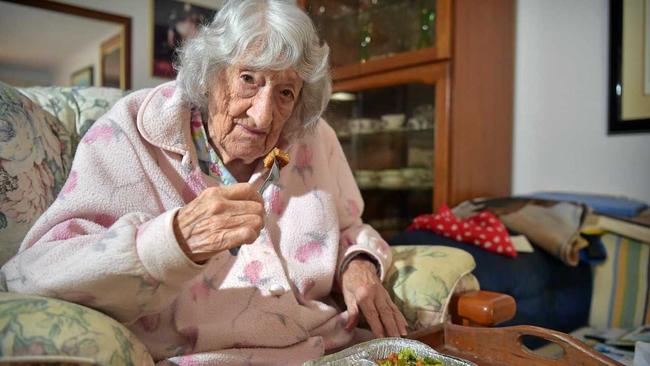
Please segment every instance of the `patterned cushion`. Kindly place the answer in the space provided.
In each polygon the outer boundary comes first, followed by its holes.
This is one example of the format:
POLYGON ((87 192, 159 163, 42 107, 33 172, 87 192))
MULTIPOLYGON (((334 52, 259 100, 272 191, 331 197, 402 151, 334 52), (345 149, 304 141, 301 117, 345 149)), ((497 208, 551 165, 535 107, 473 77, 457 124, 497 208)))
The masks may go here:
POLYGON ((0 293, 0 364, 13 360, 36 362, 61 362, 71 364, 114 365, 153 365, 153 360, 143 344, 126 328, 111 318, 94 310, 75 304, 59 300, 28 295, 9 293, 0 293))
POLYGON ((127 93, 117 88, 95 87, 31 87, 29 88, 21 88, 19 91, 41 106, 41 107, 55 116, 78 141, 96 120, 107 112, 115 103, 118 100, 127 93))
POLYGON ((70 135, 54 117, 9 85, 0 83, 0 266, 13 255, 29 229, 35 221, 53 201, 66 180, 72 162, 73 148, 70 135))
POLYGON ((476 267, 472 256, 463 250, 442 246, 423 246, 393 246, 393 264, 387 273, 385 285, 392 299, 400 309, 408 321, 410 330, 424 329, 443 322, 448 318, 447 305, 452 294, 479 289, 478 281, 470 272, 476 267))

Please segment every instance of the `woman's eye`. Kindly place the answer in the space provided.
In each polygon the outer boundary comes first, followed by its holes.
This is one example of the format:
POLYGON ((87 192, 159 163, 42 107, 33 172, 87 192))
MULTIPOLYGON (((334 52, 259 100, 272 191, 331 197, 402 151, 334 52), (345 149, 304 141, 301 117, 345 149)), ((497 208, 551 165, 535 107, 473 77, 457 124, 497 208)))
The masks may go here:
POLYGON ((294 98, 294 94, 292 90, 288 89, 283 89, 281 93, 283 97, 293 100, 294 98))
POLYGON ((246 83, 253 83, 254 81, 254 77, 252 75, 248 74, 242 74, 240 77, 241 80, 246 83))

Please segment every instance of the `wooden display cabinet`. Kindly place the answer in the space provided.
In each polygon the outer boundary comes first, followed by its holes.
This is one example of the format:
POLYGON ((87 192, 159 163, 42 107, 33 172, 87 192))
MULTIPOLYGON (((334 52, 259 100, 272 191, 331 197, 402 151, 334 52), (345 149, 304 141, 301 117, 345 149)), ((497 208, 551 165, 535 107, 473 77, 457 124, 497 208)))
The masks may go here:
POLYGON ((443 204, 453 205, 470 198, 509 195, 511 187, 514 40, 515 0, 304 0, 300 2, 310 15, 324 39, 330 45, 332 70, 335 95, 324 116, 338 133, 366 202, 364 220, 379 229, 386 238, 405 227, 418 214, 429 213, 443 204), (400 126, 390 125, 390 119, 400 119, 403 114, 403 122, 400 126), (428 174, 413 178, 427 168, 428 174))

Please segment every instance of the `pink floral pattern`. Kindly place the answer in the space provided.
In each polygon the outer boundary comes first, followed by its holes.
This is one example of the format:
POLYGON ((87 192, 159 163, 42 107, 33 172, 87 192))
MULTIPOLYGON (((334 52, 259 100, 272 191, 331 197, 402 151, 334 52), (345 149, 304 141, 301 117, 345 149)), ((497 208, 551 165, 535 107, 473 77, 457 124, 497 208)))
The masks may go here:
POLYGON ((262 274, 264 267, 263 263, 258 260, 254 260, 246 264, 243 271, 243 275, 240 279, 249 283, 254 286, 262 285, 268 281, 268 278, 263 278, 262 274))
POLYGON ((154 314, 145 316, 139 318, 137 322, 141 328, 145 331, 150 333, 156 331, 159 325, 160 321, 160 314, 154 314))
POLYGON ((183 191, 183 197, 186 201, 190 201, 196 197, 205 187, 201 174, 200 169, 195 169, 189 174, 185 177, 186 185, 183 191))
POLYGON ((181 366, 197 366, 201 364, 197 361, 193 359, 195 358, 191 355, 185 355, 178 358, 178 365, 181 366))
POLYGON ((77 222, 73 219, 64 222, 54 227, 52 235, 54 240, 58 241, 61 240, 66 240, 84 234, 84 230, 77 222))
POLYGON ((83 137, 82 142, 88 144, 92 144, 97 141, 101 141, 105 142, 106 140, 110 140, 113 135, 113 128, 108 126, 95 126, 89 130, 83 137))
POLYGON ((270 205, 270 211, 276 215, 280 217, 283 213, 285 208, 285 204, 281 192, 281 188, 277 186, 273 186, 269 203, 270 205))
POLYGON ((211 289, 213 289, 212 278, 203 277, 199 280, 195 281, 195 283, 191 286, 190 291, 192 294, 192 299, 196 302, 197 300, 207 298, 211 289))
POLYGON ((312 162, 313 156, 313 152, 308 145, 303 143, 298 145, 296 155, 296 160, 294 164, 293 171, 299 174, 305 184, 306 182, 307 174, 311 175, 313 172, 312 162))
POLYGON ((173 95, 175 91, 175 87, 171 86, 165 86, 167 87, 163 87, 161 91, 162 95, 166 98, 171 98, 173 95))
POLYGON ((114 224, 117 220, 117 218, 111 215, 103 213, 102 213, 95 215, 93 221, 102 226, 106 228, 107 228, 114 224))
POLYGON ((310 238, 310 241, 299 246, 294 256, 294 258, 300 262, 300 263, 304 263, 316 258, 321 257, 323 253, 323 249, 326 247, 325 240, 326 236, 321 233, 317 233, 311 232, 307 234, 310 238))

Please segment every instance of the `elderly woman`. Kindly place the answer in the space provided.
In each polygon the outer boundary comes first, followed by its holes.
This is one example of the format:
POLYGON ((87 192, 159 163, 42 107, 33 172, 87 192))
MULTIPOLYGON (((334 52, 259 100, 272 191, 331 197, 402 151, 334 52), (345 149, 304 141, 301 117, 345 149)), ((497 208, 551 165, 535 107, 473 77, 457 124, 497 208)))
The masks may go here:
POLYGON ((182 50, 177 80, 150 90, 142 90, 125 97, 84 136, 78 148, 70 176, 57 199, 28 234, 18 255, 2 269, 12 291, 53 296, 97 308, 127 325, 146 345, 156 360, 190 357, 197 363, 297 364, 365 337, 356 324, 361 312, 376 337, 405 335, 406 322, 380 282, 391 261, 390 249, 375 230, 361 222, 362 199, 334 132, 320 117, 329 99, 328 47, 320 43, 308 15, 288 1, 255 0, 231 1, 219 11, 213 22, 185 44, 182 50), (280 178, 261 193, 256 192, 268 173, 261 160, 276 146, 288 152, 291 161, 280 173, 280 178), (347 309, 339 309, 330 298, 332 291, 341 291, 347 309), (228 249, 242 247, 236 256, 228 249))

